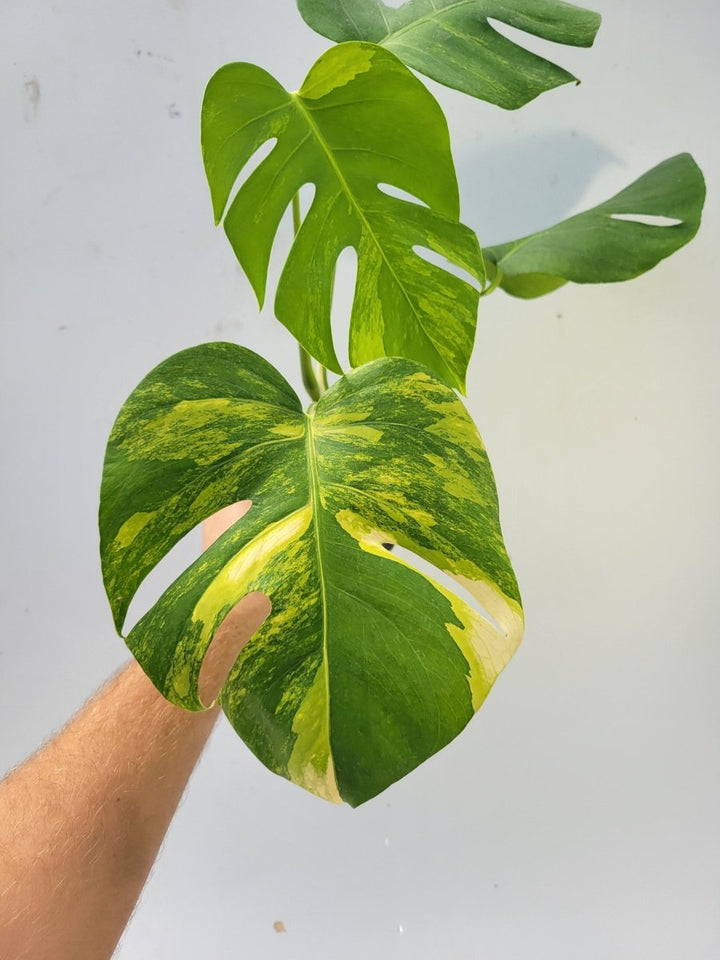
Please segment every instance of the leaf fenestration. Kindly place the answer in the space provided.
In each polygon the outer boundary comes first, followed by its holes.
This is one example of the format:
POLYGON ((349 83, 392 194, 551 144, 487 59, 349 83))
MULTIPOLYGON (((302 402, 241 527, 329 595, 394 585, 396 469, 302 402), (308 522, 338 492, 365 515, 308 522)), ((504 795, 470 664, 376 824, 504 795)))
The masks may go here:
POLYGON ((689 154, 680 154, 659 164, 612 198, 601 204, 546 229, 514 241, 485 248, 484 255, 490 267, 501 271, 500 286, 509 293, 524 298, 538 297, 570 281, 578 283, 599 283, 625 281, 646 272, 690 241, 699 229, 705 194, 703 174, 689 154))
POLYGON ((345 43, 328 51, 314 65, 299 92, 290 94, 270 74, 253 64, 236 63, 220 68, 208 85, 202 111, 203 155, 217 223, 222 219, 231 244, 260 301, 264 300, 270 255, 280 220, 296 193, 307 182, 315 185, 315 194, 281 274, 275 300, 275 315, 323 366, 341 373, 333 343, 330 319, 335 264, 342 250, 351 245, 357 252, 357 279, 350 324, 349 357, 353 367, 384 355, 405 356, 425 364, 449 384, 462 390, 475 333, 478 289, 415 253, 416 246, 430 249, 484 282, 484 265, 475 234, 459 222, 459 201, 446 121, 435 99, 394 55, 369 43, 345 43), (226 212, 231 192, 249 158, 272 138, 277 143, 237 191, 226 212), (378 184, 389 184, 417 198, 416 203, 388 195, 378 184))
POLYGON ((200 710, 197 682, 204 654, 224 616, 248 593, 259 591, 269 596, 273 611, 242 652, 221 693, 220 702, 232 725, 270 769, 324 798, 358 805, 386 788, 454 738, 472 717, 521 640, 522 616, 519 593, 500 530, 496 492, 487 456, 473 423, 455 393, 423 367, 404 359, 379 359, 340 379, 306 414, 282 377, 250 350, 218 342, 184 351, 154 369, 125 402, 108 442, 100 514, 104 579, 119 631, 130 600, 143 577, 200 518, 229 503, 248 498, 254 506, 174 582, 127 636, 127 644, 159 690, 176 704, 200 710), (381 546, 396 542, 451 575, 483 604, 489 618, 381 546))
POLYGON ((490 20, 497 21, 536 37, 562 44, 583 47, 592 46, 601 19, 598 14, 561 0, 410 0, 399 7, 391 7, 379 0, 297 0, 299 11, 310 27, 334 41, 365 40, 381 45, 392 51, 411 68, 443 84, 507 109, 517 109, 544 92, 569 82, 579 82, 572 74, 540 56, 525 49, 493 28, 490 20))

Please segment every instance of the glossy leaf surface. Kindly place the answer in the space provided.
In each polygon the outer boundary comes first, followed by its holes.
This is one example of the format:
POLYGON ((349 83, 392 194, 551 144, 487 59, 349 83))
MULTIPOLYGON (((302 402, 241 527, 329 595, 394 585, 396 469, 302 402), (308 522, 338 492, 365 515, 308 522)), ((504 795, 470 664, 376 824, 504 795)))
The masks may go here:
POLYGON ((429 248, 483 281, 484 267, 475 234, 460 223, 458 194, 445 117, 431 94, 393 54, 369 44, 348 42, 330 50, 316 62, 298 93, 289 93, 267 72, 252 64, 234 63, 221 68, 207 85, 202 114, 203 154, 217 223, 223 218, 227 236, 261 303, 265 295, 269 259, 280 220, 300 187, 311 182, 316 190, 280 277, 275 303, 276 316, 315 358, 328 368, 341 373, 333 342, 330 320, 335 262, 344 248, 356 248, 358 272, 350 325, 349 360, 355 366, 384 355, 405 356, 425 364, 449 384, 462 389, 475 331, 478 291, 471 285, 419 255, 415 248, 429 248), (277 143, 240 187, 226 211, 231 192, 251 156, 270 139, 277 143), (419 203, 389 195, 378 185, 386 184, 418 199, 419 203))
POLYGON ((690 241, 699 228, 705 195, 703 175, 689 154, 681 154, 658 165, 608 201, 547 229, 512 242, 486 248, 484 254, 487 262, 501 269, 501 285, 508 293, 527 298, 539 296, 557 288, 567 281, 582 283, 616 282, 633 278, 647 271, 690 241))
POLYGON ((410 67, 443 84, 507 109, 519 108, 543 92, 577 79, 572 74, 499 33, 488 20, 494 20, 536 37, 568 45, 586 47, 592 45, 601 21, 598 14, 559 0, 410 0, 397 8, 388 6, 380 0, 297 0, 300 13, 309 25, 319 33, 335 41, 364 40, 379 44, 392 51, 410 67))
POLYGON ((207 515, 232 502, 252 498, 253 508, 174 582, 127 636, 127 644, 160 691, 176 704, 201 709, 197 683, 201 662, 217 627, 242 596, 257 590, 271 598, 272 613, 242 651, 221 693, 221 706, 240 735, 268 768, 324 798, 356 805, 374 796, 452 740, 466 725, 518 645, 522 630, 520 598, 500 530, 494 481, 481 438, 456 394, 421 366, 403 359, 380 359, 340 379, 306 414, 291 388, 269 364, 243 347, 218 342, 187 350, 162 363, 138 386, 122 408, 109 440, 103 478, 100 518, 103 572, 118 631, 139 583, 181 537, 207 515), (490 619, 383 547, 382 542, 398 543, 448 573, 483 605, 490 619))

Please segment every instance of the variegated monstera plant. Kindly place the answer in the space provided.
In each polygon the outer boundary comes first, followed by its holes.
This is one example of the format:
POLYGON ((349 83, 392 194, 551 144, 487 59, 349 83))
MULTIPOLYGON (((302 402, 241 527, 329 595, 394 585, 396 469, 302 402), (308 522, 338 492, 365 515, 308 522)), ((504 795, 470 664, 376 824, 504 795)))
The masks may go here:
POLYGON ((185 534, 220 507, 249 498, 253 507, 174 582, 126 637, 127 645, 165 697, 191 710, 203 709, 198 689, 199 670, 215 632, 230 610, 251 591, 264 592, 273 606, 270 615, 243 649, 218 698, 240 736, 269 768, 324 798, 360 805, 454 739, 472 717, 520 641, 523 622, 520 594, 501 534, 492 472, 480 437, 460 399, 473 344, 478 300, 498 287, 524 298, 546 293, 566 282, 608 282, 637 276, 686 243, 698 229, 704 196, 703 176, 688 154, 666 160, 607 202, 529 237, 480 250, 475 233, 459 219, 458 191, 444 114, 415 72, 510 110, 575 77, 508 40, 491 26, 490 18, 559 44, 591 46, 600 22, 596 14, 557 0, 412 0, 392 9, 379 0, 297 0, 307 24, 337 43, 314 64, 298 92, 289 92, 260 66, 236 62, 220 68, 208 85, 202 111, 202 147, 214 210, 261 304, 265 295, 269 261, 280 219, 292 204, 296 234, 275 293, 275 314, 299 342, 304 381, 312 401, 307 409, 271 363, 239 345, 213 342, 183 351, 154 368, 125 402, 108 441, 99 514, 103 573, 118 632, 140 582, 185 534), (349 331, 350 371, 340 369, 329 317, 336 260, 347 246, 357 252, 357 277, 349 331), (454 578, 478 602, 477 609, 390 550, 396 544, 454 578), (427 250, 462 268, 474 284, 429 261, 427 250), (243 181, 243 168, 269 140, 275 146, 243 181), (303 184, 314 185, 313 201, 303 216, 298 197, 303 184))

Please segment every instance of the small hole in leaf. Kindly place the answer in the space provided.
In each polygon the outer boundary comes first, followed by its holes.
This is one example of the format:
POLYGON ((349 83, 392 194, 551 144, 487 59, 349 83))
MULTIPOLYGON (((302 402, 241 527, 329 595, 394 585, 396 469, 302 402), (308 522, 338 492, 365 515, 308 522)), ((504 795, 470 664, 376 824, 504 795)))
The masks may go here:
POLYGON ((150 572, 140 585, 130 604, 122 631, 126 635, 153 606, 164 592, 197 558, 199 554, 200 532, 200 523, 178 541, 150 572))
POLYGON ((427 207, 429 206, 421 199, 415 195, 400 188, 394 185, 385 183, 378 183, 378 189, 382 192, 391 197, 427 207))
POLYGON ((455 276, 476 289, 480 290, 480 284, 476 278, 470 273, 440 254, 426 247, 418 246, 413 246, 413 252, 420 258, 434 265, 455 276))
MULTIPOLYGON (((307 217, 315 198, 316 192, 316 185, 310 181, 301 185, 297 193, 300 217, 300 227, 307 217)), ((292 211, 293 205, 291 201, 287 208, 284 217, 291 216, 292 228, 293 235, 295 234, 294 215, 292 211)), ((282 251, 283 261, 287 258, 288 250, 282 251)))
POLYGON ((556 48, 552 41, 544 39, 518 27, 513 26, 499 19, 492 17, 486 17, 488 24, 494 31, 517 46, 529 52, 545 58, 553 58, 553 52, 556 48))
POLYGON ((139 587, 129 607, 123 630, 125 634, 148 612, 166 590, 198 557, 201 552, 234 522, 244 515, 250 507, 252 502, 248 500, 230 505, 194 527, 177 542, 149 573, 139 587))
POLYGON ((498 631, 502 632, 502 628, 495 619, 470 591, 466 587, 459 583, 448 573, 440 569, 407 548, 395 545, 392 551, 394 556, 400 559, 462 600, 472 608, 480 612, 498 631))
MULTIPOLYGON (((274 317, 274 300, 279 280, 286 263, 295 234, 291 201, 286 208, 279 223, 277 233, 270 252, 267 289, 270 293, 266 297, 264 310, 266 315, 274 317)), ((307 216, 315 197, 316 188, 314 183, 306 183, 301 186, 298 192, 299 198, 301 224, 307 216)))
POLYGON ((306 216, 314 200, 316 192, 316 184, 309 182, 302 185, 299 190, 299 194, 301 214, 302 218, 306 216))
POLYGON ((346 371, 350 366, 348 357, 350 324, 357 274, 357 255, 354 247, 346 247, 340 254, 336 262, 334 274, 331 313, 331 327, 336 354, 341 367, 346 371))
POLYGON ((630 222, 659 227, 669 227, 681 224, 683 221, 679 219, 664 216, 639 214, 611 214, 611 219, 630 222))
POLYGON ((269 155, 275 147, 278 141, 276 137, 265 142, 253 153, 240 172, 233 186, 225 210, 225 214, 229 210, 239 190, 251 175, 269 155))

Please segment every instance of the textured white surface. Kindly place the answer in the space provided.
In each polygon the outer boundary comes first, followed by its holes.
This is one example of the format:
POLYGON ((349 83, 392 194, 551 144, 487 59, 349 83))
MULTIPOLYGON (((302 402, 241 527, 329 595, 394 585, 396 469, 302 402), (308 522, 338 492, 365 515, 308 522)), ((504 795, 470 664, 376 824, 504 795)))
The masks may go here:
MULTIPOLYGON (((605 21, 593 51, 560 50, 557 59, 584 79, 510 114, 434 87, 449 115, 466 221, 486 243, 504 241, 604 199, 657 162, 687 149, 708 176, 709 198, 699 239, 650 274, 628 284, 598 288, 569 287, 531 304, 496 294, 484 304, 469 382, 470 402, 496 469, 506 536, 524 595, 528 625, 525 643, 474 723, 448 749, 360 811, 330 807, 266 772, 225 725, 216 730, 117 957, 123 960, 209 956, 324 960, 469 958, 473 960, 715 960, 720 954, 718 623, 719 343, 716 286, 718 227, 717 5, 711 1, 597 0, 605 21)), ((300 388, 293 341, 266 310, 261 319, 222 232, 214 230, 198 146, 199 109, 205 84, 218 65, 252 59, 293 89, 327 43, 304 27, 291 0, 131 0, 115 5, 81 0, 5 0, 2 7, 0 236, 2 511, 2 634, 0 638, 0 770, 20 761, 126 658, 106 607, 96 556, 95 503, 106 436, 123 398, 154 364, 180 348, 210 339, 235 339, 267 356, 300 388)))

